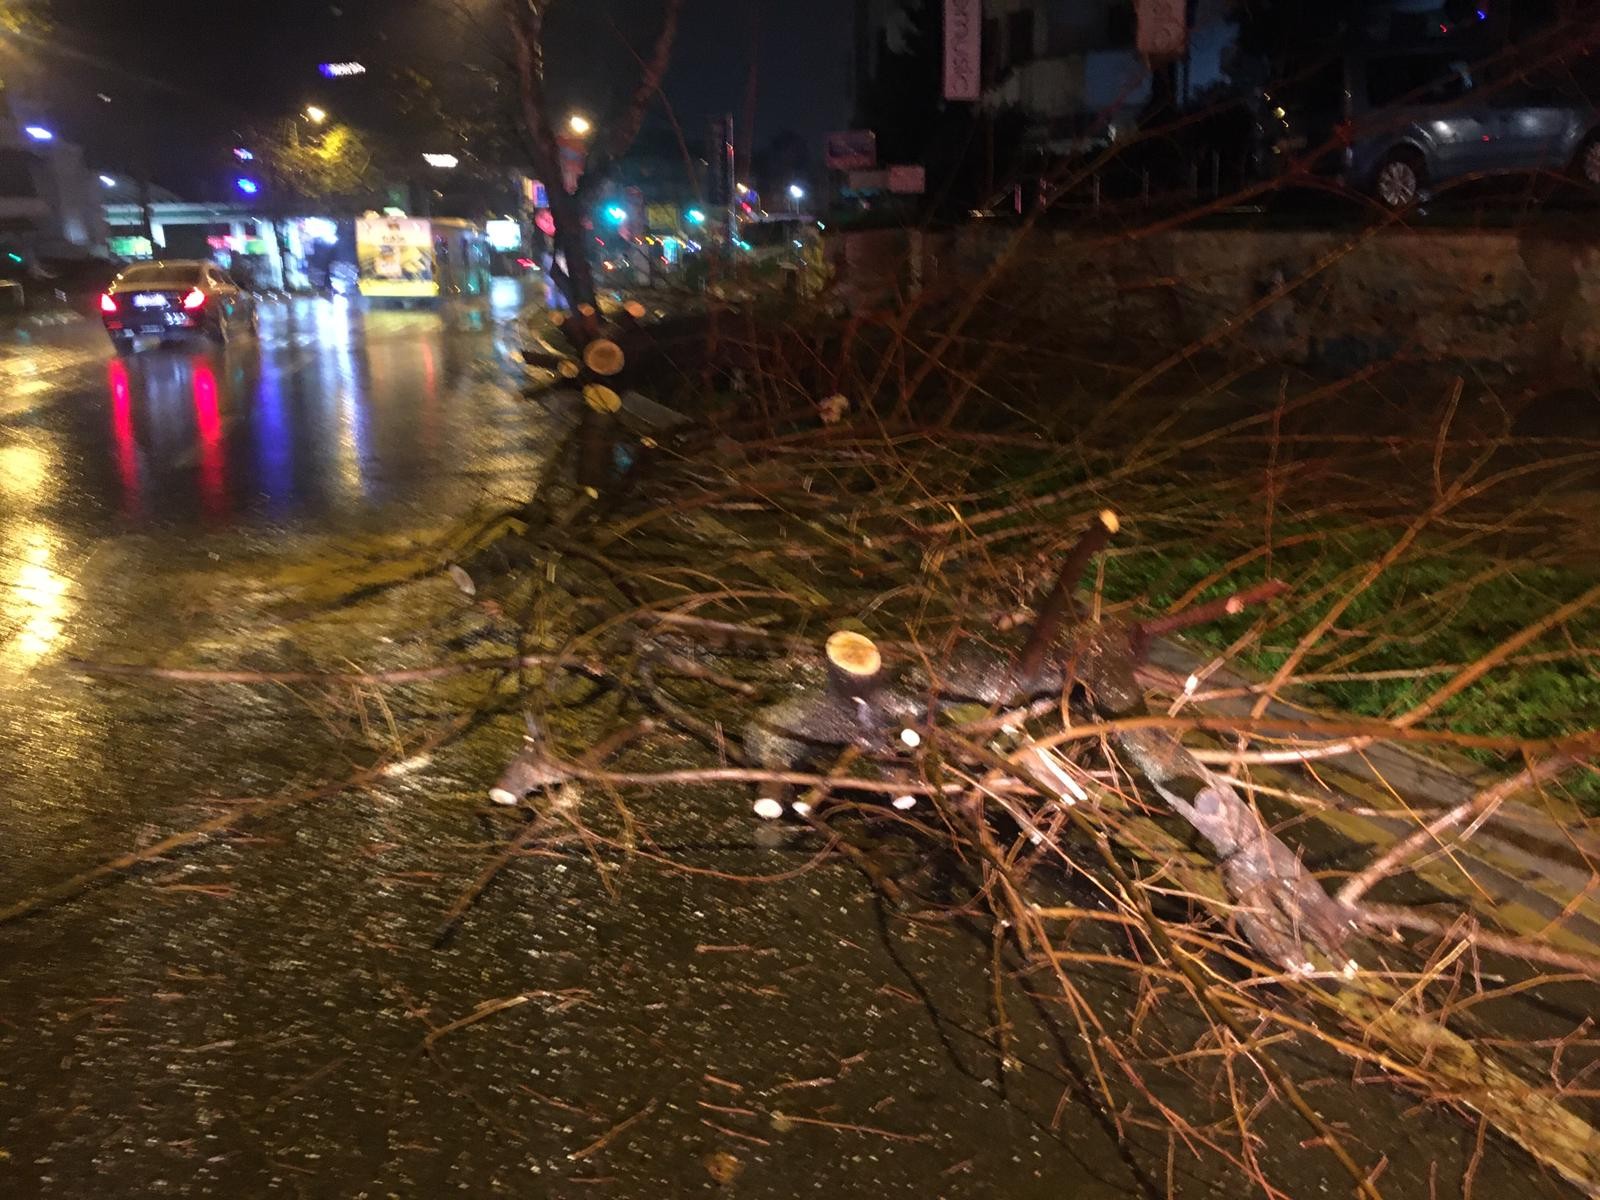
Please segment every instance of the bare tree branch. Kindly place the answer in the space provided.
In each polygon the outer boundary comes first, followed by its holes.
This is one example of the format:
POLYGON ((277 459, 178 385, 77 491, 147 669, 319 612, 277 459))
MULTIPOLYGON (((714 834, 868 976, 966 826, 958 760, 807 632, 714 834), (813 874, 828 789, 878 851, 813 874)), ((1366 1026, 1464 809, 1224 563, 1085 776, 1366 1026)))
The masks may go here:
POLYGON ((1508 798, 1527 789, 1541 786, 1582 761, 1580 756, 1556 753, 1529 765, 1522 771, 1497 782, 1417 830, 1390 849, 1345 883, 1338 893, 1338 900, 1347 905, 1357 905, 1366 893, 1381 880, 1398 872, 1429 847, 1436 845, 1442 850, 1449 850, 1440 839, 1445 832, 1471 822, 1475 825, 1486 818, 1508 798))

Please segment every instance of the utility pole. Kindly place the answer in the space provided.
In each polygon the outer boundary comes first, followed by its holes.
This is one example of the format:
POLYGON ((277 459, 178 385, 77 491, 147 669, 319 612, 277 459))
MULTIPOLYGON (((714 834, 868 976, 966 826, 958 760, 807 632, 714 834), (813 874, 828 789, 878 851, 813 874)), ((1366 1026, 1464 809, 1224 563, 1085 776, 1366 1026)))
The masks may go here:
POLYGON ((723 227, 725 240, 730 246, 737 236, 736 150, 734 138, 734 117, 729 113, 711 119, 707 162, 712 176, 708 183, 708 201, 717 208, 723 227))
POLYGON ((149 127, 149 99, 147 90, 141 90, 137 95, 137 171, 136 181, 143 237, 150 244, 152 257, 156 256, 152 202, 151 163, 152 154, 149 127))
POLYGON ((752 5, 748 8, 749 30, 747 57, 747 72, 742 115, 742 129, 743 141, 736 154, 734 180, 738 178, 740 171, 747 177, 752 167, 754 134, 757 105, 758 87, 759 27, 756 6, 752 5))
MULTIPOLYGON (((140 227, 142 235, 151 248, 153 258, 158 248, 155 243, 152 201, 152 145, 149 116, 150 107, 148 86, 137 82, 129 94, 132 98, 123 108, 123 124, 132 126, 132 170, 140 216, 140 227)), ((103 104, 109 106, 114 103, 112 95, 102 92, 96 94, 103 104)))

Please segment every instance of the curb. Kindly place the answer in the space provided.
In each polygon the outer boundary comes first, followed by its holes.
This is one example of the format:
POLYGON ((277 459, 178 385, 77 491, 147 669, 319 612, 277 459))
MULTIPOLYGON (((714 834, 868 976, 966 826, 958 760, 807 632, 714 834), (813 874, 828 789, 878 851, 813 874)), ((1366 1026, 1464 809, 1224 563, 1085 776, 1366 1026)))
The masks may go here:
MULTIPOLYGON (((1590 864, 1600 860, 1600 841, 1591 818, 1561 799, 1547 795, 1543 810, 1515 800, 1504 803, 1495 818, 1465 842, 1450 843, 1450 850, 1420 861, 1395 878, 1408 874, 1513 934, 1540 938, 1563 948, 1600 954, 1600 902, 1593 894, 1595 876, 1590 864)), ((1266 782, 1303 791, 1308 774, 1334 807, 1322 812, 1307 810, 1307 820, 1320 823, 1348 841, 1374 850, 1387 848, 1419 826, 1407 812, 1408 799, 1443 811, 1470 799, 1491 780, 1466 773, 1466 763, 1455 764, 1396 743, 1378 741, 1359 751, 1317 760, 1310 768, 1252 767, 1266 782)), ((1178 642, 1164 638, 1151 646, 1150 664, 1182 678, 1212 661, 1178 642)), ((1210 672, 1208 682, 1220 686, 1246 688, 1262 683, 1230 665, 1210 672)), ((1275 715, 1303 719, 1325 715, 1310 707, 1274 699, 1267 710, 1275 715)), ((1238 697, 1206 702, 1203 707, 1224 715, 1243 715, 1252 706, 1251 698, 1238 697)))

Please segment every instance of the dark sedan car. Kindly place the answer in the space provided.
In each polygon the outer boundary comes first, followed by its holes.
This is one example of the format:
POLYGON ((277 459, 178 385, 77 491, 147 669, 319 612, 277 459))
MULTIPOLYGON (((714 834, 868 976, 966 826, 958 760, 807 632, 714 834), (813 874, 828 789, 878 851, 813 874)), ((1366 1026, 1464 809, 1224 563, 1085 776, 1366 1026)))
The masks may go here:
POLYGON ((253 295, 242 289, 218 266, 202 260, 166 260, 131 265, 115 278, 100 299, 100 310, 107 330, 119 355, 132 354, 140 337, 156 338, 163 342, 199 335, 223 346, 236 334, 256 332, 257 316, 253 295))
POLYGON ((1405 208, 1446 184, 1476 176, 1526 172, 1562 173, 1600 190, 1600 113, 1580 95, 1526 79, 1482 80, 1465 60, 1435 51, 1340 56, 1272 93, 1263 93, 1262 123, 1273 156, 1286 165, 1308 153, 1317 155, 1312 169, 1338 177, 1390 208, 1405 208))

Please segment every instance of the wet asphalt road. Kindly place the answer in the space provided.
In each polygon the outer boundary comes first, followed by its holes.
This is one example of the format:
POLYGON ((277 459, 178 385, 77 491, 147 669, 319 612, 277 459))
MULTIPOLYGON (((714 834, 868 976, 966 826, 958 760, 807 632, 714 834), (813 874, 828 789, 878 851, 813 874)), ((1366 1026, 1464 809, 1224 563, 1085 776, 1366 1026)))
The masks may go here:
MULTIPOLYGON (((591 828, 696 870, 695 875, 597 844, 551 843, 506 874, 443 947, 434 945, 441 915, 511 828, 481 797, 518 733, 508 717, 366 786, 314 799, 0 930, 0 1196, 13 1197, 837 1196, 1070 1197, 1239 1195, 1157 1133, 1131 1128, 1123 1145, 1095 1104, 1076 1030, 1022 979, 1009 980, 1006 1044, 995 1040, 990 942, 953 919, 886 912, 854 868, 837 860, 802 871, 819 846, 808 830, 755 829, 737 797, 688 793, 645 797, 625 816, 603 796, 579 797, 591 828), (437 1033, 487 1003, 515 999, 477 1023, 437 1033)), ((361 753, 477 704, 482 681, 385 690, 151 685, 90 679, 65 667, 71 659, 258 668, 418 665, 481 642, 485 619, 439 571, 438 540, 469 511, 520 495, 553 443, 548 420, 505 385, 506 332, 490 314, 367 314, 325 300, 266 309, 260 345, 114 361, 94 327, 0 347, 0 908, 80 870, 206 820, 224 800, 254 804, 348 775, 361 753)), ((1464 1170, 1473 1146, 1453 1118, 1406 1117, 1403 1096, 1367 1088, 1339 1120, 1398 1131, 1428 1152, 1391 1162, 1386 1195, 1429 1195, 1428 1159, 1464 1170)), ((1343 1194, 1339 1175, 1290 1125, 1260 1155, 1296 1195, 1343 1194)), ((1493 1153, 1477 1166, 1479 1194, 1562 1194, 1493 1153)), ((1080 985, 1110 1011, 1130 1003, 1122 977, 1085 972, 1080 985)))
POLYGON ((18 517, 91 533, 188 528, 201 531, 270 527, 328 529, 389 517, 392 507, 425 500, 469 463, 481 468, 479 431, 448 407, 465 374, 480 368, 495 310, 467 309, 442 319, 427 312, 364 313, 342 299, 263 304, 260 345, 244 340, 222 353, 204 347, 153 349, 123 361, 111 357, 103 334, 93 322, 41 331, 33 340, 0 345, 0 474, 8 506, 6 552, 15 552, 18 517))

